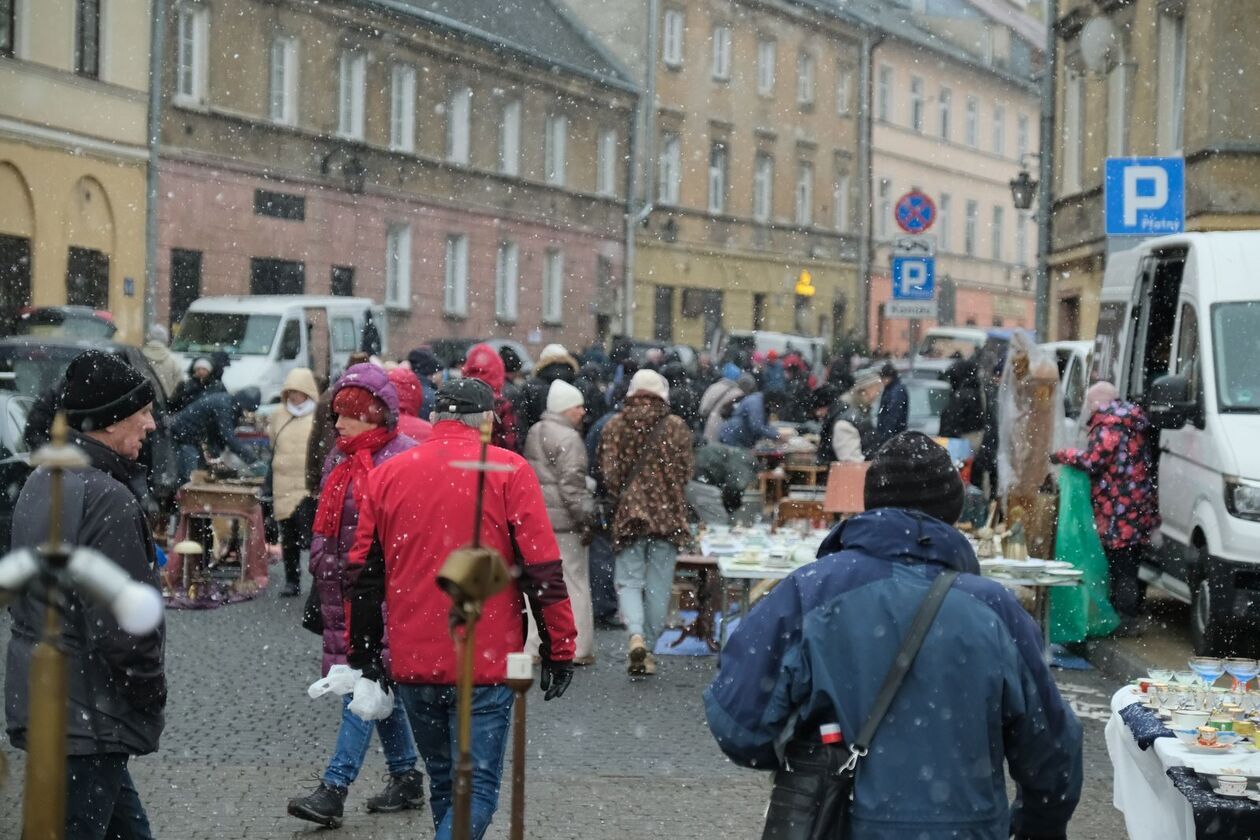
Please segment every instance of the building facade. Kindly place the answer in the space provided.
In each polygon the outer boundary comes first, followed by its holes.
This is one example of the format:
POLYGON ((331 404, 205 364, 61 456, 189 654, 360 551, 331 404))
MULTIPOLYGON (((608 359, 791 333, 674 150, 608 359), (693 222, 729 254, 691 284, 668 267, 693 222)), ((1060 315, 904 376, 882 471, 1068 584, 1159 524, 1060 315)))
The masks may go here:
POLYGON ((1055 162, 1052 241, 1050 251, 1050 329, 1058 339, 1093 338, 1105 262, 1108 252, 1133 246, 1137 240, 1127 237, 1107 240, 1103 212, 1103 171, 1107 157, 1140 156, 1182 156, 1186 167, 1186 230, 1260 229, 1260 114, 1251 104, 1260 67, 1260 3, 1256 0, 1061 0, 1056 28, 1059 57, 1056 89, 1058 140, 1055 162), (1113 38, 1091 68, 1084 59, 1081 36, 1088 21, 1099 17, 1110 21, 1113 38))
POLYGON ((859 33, 832 4, 807 0, 566 0, 573 11, 617 56, 654 102, 646 105, 638 139, 635 204, 641 221, 634 226, 630 288, 634 336, 705 347, 719 330, 763 329, 832 337, 860 323, 856 283, 858 170, 857 151, 859 33))
POLYGON ((910 352, 924 329, 937 324, 982 327, 1034 327, 1037 221, 1013 206, 1009 182, 1038 151, 1039 98, 1032 79, 1045 33, 1038 22, 1017 10, 993 2, 979 8, 969 0, 931 0, 906 3, 901 11, 890 7, 867 18, 883 35, 872 55, 872 268, 868 334, 874 349, 899 355, 910 352), (929 195, 938 214, 927 234, 936 244, 937 320, 910 320, 885 317, 891 293, 891 241, 904 234, 894 218, 898 198, 914 189, 929 195))
POLYGON ((11 333, 17 312, 24 306, 77 304, 112 312, 122 340, 139 341, 144 331, 146 179, 150 9, 148 0, 0 0, 0 334, 11 333))
POLYGON ((521 0, 521 15, 496 14, 493 0, 319 3, 314 0, 183 0, 171 15, 163 93, 159 215, 158 318, 175 322, 195 297, 215 294, 288 293, 359 295, 383 302, 389 310, 391 343, 395 354, 431 338, 502 336, 539 346, 556 340, 579 346, 610 330, 623 263, 630 127, 638 95, 616 65, 549 0, 521 0))

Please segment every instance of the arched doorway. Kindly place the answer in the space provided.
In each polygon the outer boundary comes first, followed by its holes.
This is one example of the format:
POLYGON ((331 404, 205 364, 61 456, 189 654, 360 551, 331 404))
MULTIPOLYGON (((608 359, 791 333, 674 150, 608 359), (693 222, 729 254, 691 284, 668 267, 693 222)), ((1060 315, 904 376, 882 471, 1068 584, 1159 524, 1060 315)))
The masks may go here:
POLYGON ((75 185, 70 195, 67 213, 67 238, 66 301, 68 305, 80 305, 107 311, 110 305, 110 259, 114 249, 114 219, 107 195, 99 182, 90 177, 82 177, 75 185))
POLYGON ((0 205, 0 335, 11 335, 15 330, 18 314, 22 308, 31 305, 32 267, 31 243, 34 237, 35 222, 33 204, 28 187, 19 170, 10 162, 0 162, 0 195, 7 197, 0 205))

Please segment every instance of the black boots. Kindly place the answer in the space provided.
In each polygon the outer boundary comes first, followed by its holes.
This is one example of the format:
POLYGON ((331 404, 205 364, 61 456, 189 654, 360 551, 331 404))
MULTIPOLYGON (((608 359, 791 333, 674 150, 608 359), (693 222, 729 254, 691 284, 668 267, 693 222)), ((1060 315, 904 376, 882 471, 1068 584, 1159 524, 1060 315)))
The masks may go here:
POLYGON ((421 808, 424 804, 424 776, 417 770, 413 769, 402 774, 389 776, 386 788, 379 794, 370 798, 366 804, 368 812, 393 812, 411 808, 421 808))
POLYGON ((348 792, 348 788, 336 787, 321 782, 319 787, 310 795, 290 800, 288 806, 288 813, 295 817, 322 825, 329 828, 338 828, 342 822, 344 803, 348 792))

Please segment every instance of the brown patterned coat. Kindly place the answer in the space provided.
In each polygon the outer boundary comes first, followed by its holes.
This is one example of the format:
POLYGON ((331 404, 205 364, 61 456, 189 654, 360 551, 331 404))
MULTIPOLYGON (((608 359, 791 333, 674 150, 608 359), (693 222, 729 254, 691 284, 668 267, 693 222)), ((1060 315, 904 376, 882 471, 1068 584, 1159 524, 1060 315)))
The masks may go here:
POLYGON ((654 395, 642 393, 628 398, 621 413, 609 421, 602 434, 599 452, 600 465, 610 497, 618 504, 612 526, 613 542, 619 551, 645 536, 667 540, 682 549, 691 543, 685 487, 693 472, 692 437, 682 418, 671 415, 669 404, 654 395), (664 426, 650 441, 653 429, 663 418, 664 426))

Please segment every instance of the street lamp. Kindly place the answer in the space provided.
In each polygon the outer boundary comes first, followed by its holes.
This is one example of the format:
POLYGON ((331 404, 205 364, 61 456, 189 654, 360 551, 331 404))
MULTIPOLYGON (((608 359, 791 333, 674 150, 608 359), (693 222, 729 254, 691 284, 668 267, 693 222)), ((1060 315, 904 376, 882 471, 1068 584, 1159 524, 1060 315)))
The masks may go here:
POLYGON ((1026 169, 1022 169, 1017 176, 1009 181, 1014 206, 1019 210, 1026 211, 1031 208, 1037 195, 1038 181, 1032 178, 1026 169))

